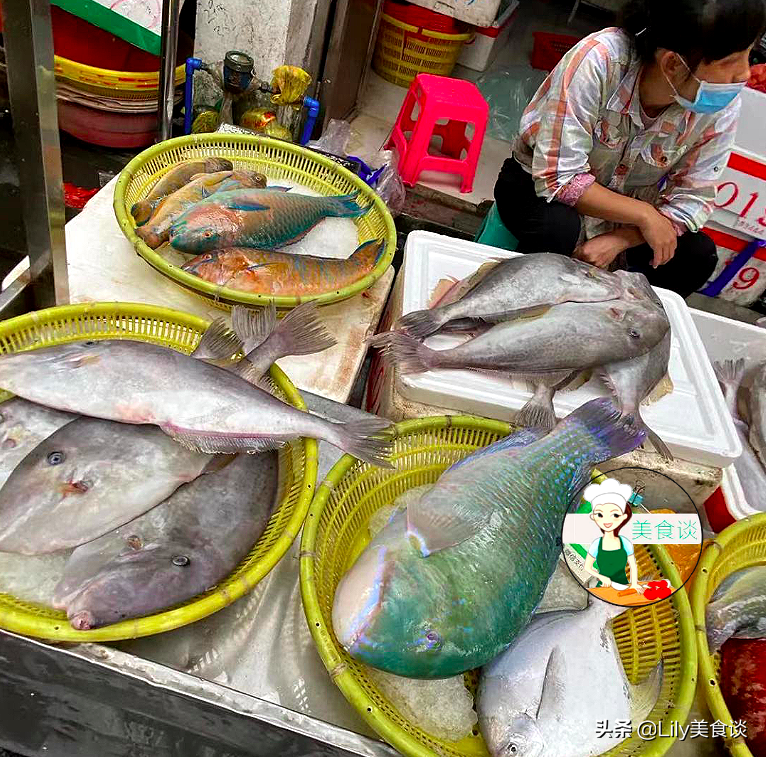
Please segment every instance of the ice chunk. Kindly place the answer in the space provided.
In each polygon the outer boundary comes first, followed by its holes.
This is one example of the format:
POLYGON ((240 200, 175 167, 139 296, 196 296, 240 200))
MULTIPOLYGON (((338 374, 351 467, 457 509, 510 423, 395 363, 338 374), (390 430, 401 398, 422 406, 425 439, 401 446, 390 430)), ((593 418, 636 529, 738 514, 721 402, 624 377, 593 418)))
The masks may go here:
POLYGON ((584 610, 588 605, 588 592, 577 581, 573 576, 562 558, 558 562, 555 570, 549 582, 542 600, 535 612, 540 613, 564 610, 584 610))
POLYGON ((48 606, 52 606, 53 592, 63 573, 64 565, 73 550, 67 550, 47 555, 31 556, 0 552, 0 592, 8 594, 20 600, 48 606))

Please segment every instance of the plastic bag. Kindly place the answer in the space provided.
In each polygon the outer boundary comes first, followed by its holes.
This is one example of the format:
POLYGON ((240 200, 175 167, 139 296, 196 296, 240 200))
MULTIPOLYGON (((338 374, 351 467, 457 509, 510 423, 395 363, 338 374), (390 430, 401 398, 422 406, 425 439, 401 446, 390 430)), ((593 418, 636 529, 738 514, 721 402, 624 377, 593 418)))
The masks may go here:
POLYGON ((331 119, 328 124, 321 137, 317 140, 309 141, 306 146, 312 148, 341 157, 347 156, 346 150, 351 134, 351 128, 349 123, 341 120, 331 119))
MULTIPOLYGON (((404 205, 406 197, 406 191, 398 171, 398 152, 394 150, 382 150, 377 153, 376 157, 380 164, 383 170, 373 185, 373 187, 387 206, 392 215, 396 216, 400 213, 404 205)), ((370 167, 379 167, 374 165, 370 167)))
POLYGON ((280 92, 271 96, 272 104, 280 106, 290 105, 299 109, 306 91, 311 83, 311 76, 301 68, 294 66, 282 65, 275 69, 272 76, 272 87, 280 92))
POLYGON ((512 143, 517 134, 522 113, 548 74, 527 66, 518 65, 494 69, 479 77, 476 83, 490 107, 490 116, 487 133, 491 137, 512 143))

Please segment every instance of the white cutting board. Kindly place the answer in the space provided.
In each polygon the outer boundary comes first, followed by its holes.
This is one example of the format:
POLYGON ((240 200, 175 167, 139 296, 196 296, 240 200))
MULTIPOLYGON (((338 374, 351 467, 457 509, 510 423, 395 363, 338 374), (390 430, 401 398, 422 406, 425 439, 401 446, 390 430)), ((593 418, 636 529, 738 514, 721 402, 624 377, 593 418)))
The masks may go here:
MULTIPOLYGON (((718 467, 729 466, 741 453, 741 446, 702 342, 684 300, 678 294, 662 289, 656 289, 671 322, 672 342, 669 370, 674 391, 653 404, 642 406, 642 418, 663 439, 675 456, 686 461, 718 467)), ((465 370, 439 369, 420 374, 398 375, 398 388, 402 395, 411 400, 493 418, 509 420, 533 394, 527 382, 465 370)), ((462 279, 476 271, 481 264, 494 257, 512 257, 519 254, 427 232, 417 231, 409 234, 405 248, 404 269, 403 314, 427 308, 432 294, 440 280, 446 278, 462 279)), ((599 379, 594 378, 577 390, 557 393, 554 399, 556 414, 560 419, 590 399, 609 394, 599 379)), ((461 343, 466 337, 451 335, 437 335, 427 339, 426 344, 435 349, 446 349, 461 343)))

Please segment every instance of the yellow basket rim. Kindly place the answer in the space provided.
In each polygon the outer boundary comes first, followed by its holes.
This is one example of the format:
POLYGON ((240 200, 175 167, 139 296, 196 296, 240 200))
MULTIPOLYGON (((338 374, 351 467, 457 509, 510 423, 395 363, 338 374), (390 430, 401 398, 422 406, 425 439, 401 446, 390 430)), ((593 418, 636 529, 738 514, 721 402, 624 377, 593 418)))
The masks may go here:
MULTIPOLYGON (((695 626, 700 665, 700 679, 703 684, 705 698, 712 715, 723 723, 729 724, 734 722, 721 692, 712 655, 707 642, 706 613, 710 573, 726 545, 750 530, 766 526, 766 513, 761 513, 744 518, 723 530, 707 547, 700 560, 691 593, 691 603, 695 626)), ((753 757, 752 753, 742 738, 725 742, 733 757, 753 757)))
POLYGON ((273 302, 276 307, 283 309, 293 308, 307 301, 313 301, 320 305, 332 303, 346 299, 369 289, 386 271, 394 257, 397 240, 393 219, 385 204, 378 194, 357 176, 328 158, 299 146, 267 137, 235 134, 214 133, 210 134, 196 134, 170 139, 148 148, 132 159, 122 171, 116 184, 113 203, 114 211, 121 229, 140 256, 161 273, 183 287, 194 291, 208 298, 226 305, 265 306, 273 302), (353 185, 382 215, 386 228, 386 250, 372 271, 364 277, 347 287, 317 295, 293 296, 274 296, 263 294, 246 293, 213 284, 170 264, 138 237, 125 201, 125 192, 130 180, 147 162, 156 156, 180 147, 203 145, 211 142, 220 143, 250 143, 254 147, 261 145, 296 154, 301 154, 320 165, 336 171, 353 185))
POLYGON ((427 37, 449 41, 466 41, 472 36, 473 32, 469 32, 458 34, 452 34, 433 31, 403 22, 383 12, 381 19, 394 26, 403 30, 417 33, 427 37))
MULTIPOLYGON (((315 551, 318 526, 322 512, 330 495, 345 475, 358 460, 347 453, 333 466, 317 489, 303 528, 300 547, 300 586, 304 611, 310 631, 320 656, 332 680, 368 725, 388 743, 407 757, 435 757, 435 753, 382 713, 374 702, 357 682, 337 650, 330 632, 325 626, 315 582, 315 551)), ((680 672, 680 685, 672 706, 662 722, 668 725, 673 722, 686 723, 695 696, 698 664, 691 608, 686 590, 682 587, 669 598, 676 611, 682 661, 680 672)), ((433 416, 402 421, 392 427, 393 437, 397 438, 421 431, 432 431, 449 428, 465 428, 485 430, 506 435, 516 428, 510 423, 469 415, 433 416)), ((649 545, 651 552, 672 584, 681 586, 681 579, 674 562, 662 545, 649 545)), ((662 757, 676 740, 668 737, 645 742, 640 751, 640 757, 662 757)), ((592 480, 597 481, 604 475, 594 468, 592 480)))
MULTIPOLYGON (((220 589, 181 607, 87 631, 77 631, 70 626, 63 612, 60 619, 39 616, 16 608, 0 607, 0 628, 25 635, 60 642, 102 642, 124 640, 166 632, 202 619, 225 607, 246 594, 269 573, 289 549, 300 531, 310 505, 315 488, 318 456, 317 440, 303 437, 298 441, 303 446, 305 463, 301 492, 293 512, 282 533, 266 554, 241 575, 237 583, 225 590, 220 589)), ((58 306, 32 312, 0 322, 0 337, 16 332, 20 328, 38 327, 64 318, 89 314, 164 318, 183 326, 202 331, 209 326, 210 321, 183 311, 138 303, 108 302, 96 302, 81 304, 58 306)), ((287 375, 275 363, 271 369, 271 376, 277 387, 283 391, 289 403, 304 411, 306 406, 299 392, 287 375)), ((99 332, 94 332, 92 337, 99 338, 99 332)))
MULTIPOLYGON (((84 75, 98 78, 104 86, 109 86, 117 89, 132 90, 143 92, 144 88, 138 88, 132 85, 136 82, 143 82, 159 86, 159 72, 133 72, 108 69, 93 66, 55 55, 54 57, 55 73, 65 79, 95 85, 90 81, 81 81, 84 75), (135 80, 135 82, 124 82, 120 79, 129 77, 135 80)), ((179 64, 175 70, 175 83, 179 84, 185 80, 185 64, 179 64)))

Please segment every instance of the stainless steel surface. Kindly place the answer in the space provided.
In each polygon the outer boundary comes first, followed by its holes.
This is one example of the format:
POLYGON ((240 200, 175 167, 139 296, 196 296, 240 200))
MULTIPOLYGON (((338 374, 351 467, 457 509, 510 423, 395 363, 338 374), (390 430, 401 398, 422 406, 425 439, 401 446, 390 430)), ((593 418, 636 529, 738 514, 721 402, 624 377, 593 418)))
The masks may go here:
POLYGON ((382 7, 382 0, 371 3, 367 0, 338 0, 335 9, 326 58, 321 79, 321 101, 324 108, 323 129, 330 119, 350 119, 356 110, 374 48, 374 43, 382 7))
POLYGON ((158 114, 158 141, 163 141, 171 137, 172 118, 174 103, 174 79, 178 45, 179 19, 181 0, 164 0, 162 14, 159 97, 158 114))
POLYGON ((46 0, 2 0, 6 64, 19 172, 27 251, 30 261, 28 279, 16 282, 0 296, 0 315, 4 315, 3 307, 11 308, 26 289, 35 308, 67 303, 69 299, 64 231, 65 215, 62 188, 62 174, 57 115, 50 5, 46 0))

